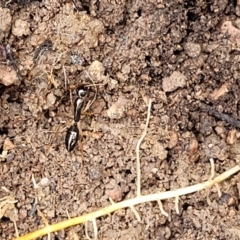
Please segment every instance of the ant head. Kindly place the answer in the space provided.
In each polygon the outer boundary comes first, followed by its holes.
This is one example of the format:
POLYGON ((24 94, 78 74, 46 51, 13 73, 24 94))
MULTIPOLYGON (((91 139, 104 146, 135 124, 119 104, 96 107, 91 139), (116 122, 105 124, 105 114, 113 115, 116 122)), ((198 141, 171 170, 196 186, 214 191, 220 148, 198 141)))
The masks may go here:
POLYGON ((77 94, 79 98, 83 98, 87 96, 85 95, 87 95, 89 90, 87 90, 89 89, 83 86, 81 86, 77 88, 76 91, 77 94))

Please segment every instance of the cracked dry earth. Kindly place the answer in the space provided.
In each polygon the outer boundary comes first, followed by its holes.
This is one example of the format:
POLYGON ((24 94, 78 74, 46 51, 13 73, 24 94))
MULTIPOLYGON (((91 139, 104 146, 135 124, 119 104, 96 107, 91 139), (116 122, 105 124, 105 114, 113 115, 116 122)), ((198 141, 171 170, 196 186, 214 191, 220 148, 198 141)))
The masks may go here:
MULTIPOLYGON (((147 135, 140 147, 142 195, 171 190, 206 181, 210 175, 209 159, 213 157, 217 175, 238 164, 240 157, 240 96, 239 92, 240 48, 240 1, 221 0, 205 1, 179 0, 167 1, 163 0, 135 1, 116 0, 90 1, 51 0, 33 1, 10 1, 2 0, 0 10, 0 175, 0 239, 11 239, 15 238, 14 220, 21 236, 43 226, 43 221, 37 210, 38 208, 50 224, 99 209, 110 204, 109 196, 116 202, 134 197, 136 193, 136 144, 143 130, 147 113, 147 104, 150 97, 153 101, 150 122, 147 135), (66 129, 73 123, 73 111, 72 102, 76 97, 75 88, 83 84, 90 85, 89 101, 97 96, 90 108, 83 113, 79 128, 81 136, 73 152, 66 151, 65 142, 66 129)), ((216 187, 180 198, 179 205, 180 214, 175 213, 174 198, 163 202, 164 210, 169 213, 169 218, 162 215, 156 202, 137 205, 136 209, 141 217, 140 223, 130 209, 125 209, 97 219, 98 239, 105 239, 240 239, 240 192, 239 173, 221 184, 222 197, 218 197, 216 187)), ((83 224, 51 234, 51 239, 71 239, 72 231, 81 239, 87 239, 83 224)), ((93 227, 89 223, 88 236, 94 237, 93 227)))

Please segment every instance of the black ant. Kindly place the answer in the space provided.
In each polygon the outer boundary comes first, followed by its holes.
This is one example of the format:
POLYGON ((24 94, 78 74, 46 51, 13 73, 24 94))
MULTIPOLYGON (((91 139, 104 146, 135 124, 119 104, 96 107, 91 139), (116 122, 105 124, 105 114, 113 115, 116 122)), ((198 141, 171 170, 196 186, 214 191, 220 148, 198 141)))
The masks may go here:
POLYGON ((77 124, 80 120, 83 108, 83 107, 85 104, 86 98, 89 92, 89 89, 83 86, 81 86, 76 89, 77 97, 74 102, 74 121, 73 125, 69 128, 67 129, 65 141, 66 148, 68 151, 72 151, 74 148, 79 138, 79 130, 77 124))

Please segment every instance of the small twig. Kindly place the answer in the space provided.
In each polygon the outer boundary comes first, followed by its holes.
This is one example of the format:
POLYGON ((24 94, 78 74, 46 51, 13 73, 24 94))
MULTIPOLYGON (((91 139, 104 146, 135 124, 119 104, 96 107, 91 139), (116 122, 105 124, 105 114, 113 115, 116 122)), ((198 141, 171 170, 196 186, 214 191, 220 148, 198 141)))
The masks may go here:
POLYGON ((141 171, 140 160, 140 156, 139 152, 141 143, 146 135, 148 126, 149 124, 150 117, 150 113, 151 109, 152 101, 153 100, 149 99, 148 109, 147 116, 146 124, 143 132, 142 135, 138 141, 136 148, 136 152, 137 164, 136 169, 137 167, 137 197, 140 197, 141 195, 141 171))
POLYGON ((222 113, 216 110, 212 107, 202 102, 201 103, 200 107, 203 111, 207 111, 209 114, 210 115, 215 117, 219 119, 228 123, 234 127, 239 128, 240 128, 240 121, 234 118, 227 114, 222 113))

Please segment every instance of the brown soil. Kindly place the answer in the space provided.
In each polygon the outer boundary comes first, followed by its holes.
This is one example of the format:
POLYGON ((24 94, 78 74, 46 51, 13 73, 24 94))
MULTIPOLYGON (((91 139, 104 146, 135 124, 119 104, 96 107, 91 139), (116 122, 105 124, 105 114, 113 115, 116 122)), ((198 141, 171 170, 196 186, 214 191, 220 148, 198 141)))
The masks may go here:
MULTIPOLYGON (((0 105, 0 144, 2 155, 0 159, 0 198, 11 196, 10 201, 17 200, 3 214, 0 225, 0 239, 12 239, 15 235, 13 220, 17 220, 20 236, 43 226, 43 222, 37 211, 38 207, 50 224, 83 214, 110 205, 109 196, 116 202, 136 196, 136 144, 142 132, 146 119, 148 98, 153 100, 150 123, 147 135, 140 148, 142 179, 141 177, 142 194, 171 190, 205 181, 210 177, 210 158, 214 159, 217 174, 221 173, 239 163, 240 157, 240 134, 239 130, 240 112, 239 76, 240 64, 240 1, 215 0, 211 1, 170 0, 128 1, 122 0, 84 1, 72 0, 12 1, 2 0, 0 11, 0 105), (65 147, 66 130, 73 122, 73 113, 70 92, 73 100, 76 96, 74 89, 81 84, 91 84, 90 101, 98 89, 96 99, 81 121, 81 138, 73 151, 69 153, 65 147), (8 43, 20 72, 14 67, 6 48, 8 43), (34 188, 33 175, 38 188, 34 188)), ((179 204, 180 214, 175 213, 174 198, 163 202, 164 210, 170 214, 169 218, 162 215, 156 202, 135 206, 142 220, 138 221, 130 209, 125 209, 97 219, 98 239, 240 239, 240 186, 238 173, 220 185, 223 196, 219 199, 216 188, 181 197, 179 204)), ((74 231, 81 239, 86 239, 83 224, 51 234, 53 239, 70 239, 70 231, 74 231)), ((93 238, 93 227, 89 224, 88 235, 93 238)), ((4 200, 0 206, 4 210, 4 200)))

